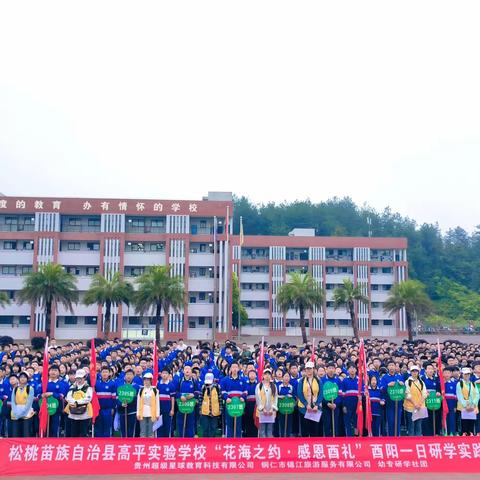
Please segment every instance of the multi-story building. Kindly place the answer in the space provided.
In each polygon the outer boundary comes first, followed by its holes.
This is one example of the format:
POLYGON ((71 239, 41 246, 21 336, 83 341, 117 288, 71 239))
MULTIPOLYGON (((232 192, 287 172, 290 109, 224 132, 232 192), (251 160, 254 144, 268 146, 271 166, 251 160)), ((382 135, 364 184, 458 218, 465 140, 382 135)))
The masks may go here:
MULTIPOLYGON (((387 336, 402 335, 406 329, 404 314, 392 317, 384 313, 382 306, 392 285, 407 278, 406 238, 315 237, 312 229, 296 229, 288 236, 245 236, 241 248, 238 236, 232 236, 233 201, 230 193, 212 192, 200 201, 0 197, 0 290, 7 292, 13 302, 0 310, 0 335, 9 335, 20 340, 41 334, 46 326, 41 306, 20 305, 16 302, 25 274, 46 262, 58 262, 76 277, 81 299, 72 313, 59 306, 52 315, 52 335, 59 340, 91 338, 100 334, 103 321, 103 308, 95 306, 84 306, 82 299, 94 274, 99 272, 105 275, 120 271, 131 283, 151 265, 171 265, 172 274, 183 277, 188 294, 184 309, 164 315, 162 329, 163 338, 208 339, 224 339, 232 334, 231 270, 239 273, 242 301, 249 315, 248 324, 242 327, 242 335, 299 335, 298 316, 294 311, 283 314, 275 304, 276 293, 292 271, 310 272, 326 291, 325 307, 314 312, 308 321, 309 333, 315 336, 350 335, 351 328, 347 311, 333 310, 332 295, 334 289, 345 277, 361 284, 371 300, 369 305, 358 305, 359 330, 366 335, 387 336)), ((112 310, 112 329, 114 335, 126 338, 149 338, 153 335, 154 315, 138 316, 133 306, 119 305, 112 310)))

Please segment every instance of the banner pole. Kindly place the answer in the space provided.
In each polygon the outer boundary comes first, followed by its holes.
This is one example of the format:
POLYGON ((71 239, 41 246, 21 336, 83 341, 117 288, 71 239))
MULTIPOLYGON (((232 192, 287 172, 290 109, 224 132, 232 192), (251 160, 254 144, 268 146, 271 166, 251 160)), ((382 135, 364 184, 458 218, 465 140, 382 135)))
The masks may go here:
POLYGON ((395 400, 395 410, 394 423, 394 427, 395 431, 394 436, 397 437, 398 435, 398 429, 397 425, 398 421, 398 400, 395 400))
POLYGON ((287 414, 285 414, 284 430, 284 437, 286 437, 287 430, 287 426, 288 418, 287 414))
POLYGON ((186 425, 187 414, 185 413, 182 415, 184 416, 183 425, 183 430, 182 437, 186 438, 185 437, 185 433, 186 425))
POLYGON ((234 417, 234 433, 233 437, 236 438, 236 434, 237 424, 236 419, 237 421, 237 417, 234 417))
POLYGON ((434 409, 433 414, 433 436, 436 436, 436 412, 434 409))
POLYGON ((335 428, 335 420, 334 409, 331 410, 332 418, 332 429, 333 437, 337 436, 336 435, 335 428))
POLYGON ((128 438, 128 428, 127 411, 127 406, 123 407, 125 408, 125 413, 124 411, 125 417, 125 437, 128 438))

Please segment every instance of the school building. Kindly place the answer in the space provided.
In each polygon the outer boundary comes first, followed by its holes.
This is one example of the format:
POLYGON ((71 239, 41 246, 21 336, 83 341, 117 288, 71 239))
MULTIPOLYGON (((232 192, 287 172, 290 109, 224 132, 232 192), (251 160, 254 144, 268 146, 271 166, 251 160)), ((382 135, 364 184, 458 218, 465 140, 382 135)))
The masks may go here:
MULTIPOLYGON (((233 211, 232 194, 224 192, 210 192, 201 200, 170 200, 14 197, 0 196, 0 291, 8 292, 12 303, 0 309, 0 335, 9 335, 18 340, 25 340, 44 331, 45 319, 41 306, 19 305, 16 301, 25 275, 46 262, 59 262, 77 278, 80 300, 72 313, 59 306, 52 316, 52 336, 59 340, 86 339, 100 334, 103 316, 103 308, 83 305, 82 299, 94 274, 99 272, 108 276, 119 271, 132 283, 151 265, 171 265, 172 273, 183 277, 188 294, 183 310, 163 316, 162 338, 207 339, 224 339, 238 333, 232 330, 232 303, 231 284, 232 270, 240 276, 241 300, 248 313, 248 324, 240 328, 242 336, 299 336, 298 314, 290 310, 285 316, 277 307, 275 296, 292 271, 310 272, 326 292, 325 305, 308 318, 309 336, 346 336, 352 333, 349 316, 345 309, 334 310, 332 299, 334 289, 347 277, 361 285, 371 302, 356 306, 362 335, 388 337, 406 334, 405 314, 390 316, 383 311, 383 305, 393 284, 407 279, 407 240, 403 238, 353 237, 317 237, 312 229, 295 229, 287 236, 244 236, 242 247, 238 235, 232 235, 233 211)), ((133 306, 119 305, 112 310, 112 330, 117 337, 145 339, 154 337, 154 316, 138 316, 133 306)))

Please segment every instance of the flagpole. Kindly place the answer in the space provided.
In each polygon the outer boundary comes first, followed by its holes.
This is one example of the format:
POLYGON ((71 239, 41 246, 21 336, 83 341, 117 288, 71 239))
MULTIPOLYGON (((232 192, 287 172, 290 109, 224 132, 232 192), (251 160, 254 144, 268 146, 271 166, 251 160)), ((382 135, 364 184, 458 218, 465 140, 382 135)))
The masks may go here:
POLYGON ((240 311, 241 303, 241 280, 240 280, 242 265, 242 256, 243 234, 243 220, 241 215, 240 217, 240 224, 239 247, 240 245, 239 252, 238 273, 237 277, 238 283, 238 289, 237 322, 238 322, 237 327, 237 336, 239 342, 240 340, 241 316, 241 309, 240 311))

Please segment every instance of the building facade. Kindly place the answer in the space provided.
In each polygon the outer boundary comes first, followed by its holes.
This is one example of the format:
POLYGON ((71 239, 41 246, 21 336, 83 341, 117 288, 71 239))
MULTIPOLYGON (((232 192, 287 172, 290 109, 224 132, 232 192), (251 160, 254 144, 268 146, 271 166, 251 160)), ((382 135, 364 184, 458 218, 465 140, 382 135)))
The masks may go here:
MULTIPOLYGON (((296 229, 288 236, 245 236, 241 247, 239 237, 232 235, 233 204, 231 193, 211 192, 200 201, 0 197, 0 290, 8 292, 12 303, 0 309, 0 335, 9 335, 20 340, 41 334, 46 326, 41 306, 20 305, 16 302, 26 274, 47 261, 60 263, 77 278, 80 299, 72 314, 59 305, 52 315, 52 336, 59 340, 84 339, 99 335, 102 329, 104 308, 83 305, 82 300, 93 275, 98 272, 108 276, 120 271, 132 284, 151 265, 171 265, 171 273, 183 277, 188 294, 183 310, 166 312, 162 325, 162 338, 207 339, 223 339, 232 336, 232 314, 231 277, 234 270, 240 278, 241 300, 249 315, 248 324, 242 327, 242 335, 263 335, 291 336, 299 334, 298 316, 293 310, 284 316, 275 303, 276 293, 292 271, 310 272, 326 291, 325 307, 313 313, 308 321, 309 334, 319 337, 352 334, 347 311, 333 310, 332 297, 334 288, 347 277, 362 285, 370 300, 369 305, 357 305, 360 330, 364 335, 387 336, 403 335, 406 331, 405 315, 390 317, 383 312, 382 306, 392 285, 407 278, 406 238, 315 237, 310 229, 296 229)), ((151 339, 154 329, 154 314, 140 317, 132 306, 118 305, 113 308, 111 324, 115 337, 151 339)))

